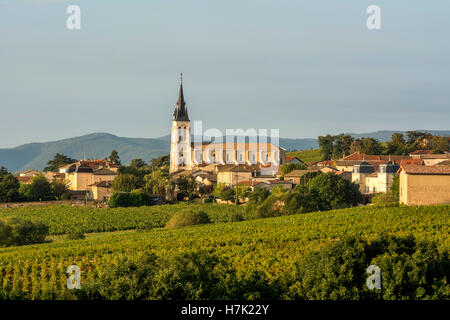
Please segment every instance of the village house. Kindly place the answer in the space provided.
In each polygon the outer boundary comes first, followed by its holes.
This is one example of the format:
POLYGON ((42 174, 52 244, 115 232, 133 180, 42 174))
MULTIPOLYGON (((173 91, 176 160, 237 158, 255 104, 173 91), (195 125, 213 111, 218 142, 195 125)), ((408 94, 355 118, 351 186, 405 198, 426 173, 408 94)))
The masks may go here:
POLYGON ((105 181, 113 181, 118 174, 117 172, 104 167, 96 169, 84 164, 80 163, 80 165, 73 165, 65 170, 65 179, 68 190, 79 191, 85 191, 89 190, 89 186, 95 183, 105 181))
POLYGON ((450 204, 450 166, 417 166, 411 165, 409 166, 403 166, 398 170, 399 176, 399 200, 400 204, 411 205, 422 205, 445 204, 450 204))
POLYGON ((296 157, 292 156, 286 156, 285 159, 285 163, 288 164, 299 164, 303 165, 307 166, 306 165, 303 161, 296 157))
POLYGON ((108 201, 108 200, 111 196, 113 194, 112 183, 111 181, 100 181, 89 185, 89 198, 100 201, 108 201))
POLYGON ((297 184, 299 184, 302 177, 306 174, 312 172, 317 172, 317 170, 312 170, 306 169, 308 170, 294 170, 284 175, 284 180, 289 181, 292 183, 297 184))

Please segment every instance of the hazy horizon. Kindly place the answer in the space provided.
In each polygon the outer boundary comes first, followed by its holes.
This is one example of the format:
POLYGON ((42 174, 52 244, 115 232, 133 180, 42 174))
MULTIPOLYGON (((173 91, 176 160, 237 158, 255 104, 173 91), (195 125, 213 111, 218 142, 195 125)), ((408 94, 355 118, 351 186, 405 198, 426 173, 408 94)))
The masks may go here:
POLYGON ((157 138, 169 134, 172 114, 178 95, 180 71, 184 74, 184 93, 191 120, 203 120, 204 128, 251 128, 280 129, 281 138, 312 138, 329 133, 364 133, 382 130, 449 130, 450 108, 450 43, 448 39, 450 3, 442 0, 429 3, 418 1, 347 1, 343 4, 332 1, 311 2, 307 1, 232 0, 225 3, 204 0, 182 1, 134 1, 0 0, 0 36, 1 40, 0 107, 0 148, 10 148, 29 143, 54 141, 99 132, 109 133, 122 137, 157 138), (370 31, 366 28, 366 7, 371 4, 380 5, 382 30, 370 31), (71 3, 81 7, 81 30, 67 30, 66 25, 66 9, 71 3))

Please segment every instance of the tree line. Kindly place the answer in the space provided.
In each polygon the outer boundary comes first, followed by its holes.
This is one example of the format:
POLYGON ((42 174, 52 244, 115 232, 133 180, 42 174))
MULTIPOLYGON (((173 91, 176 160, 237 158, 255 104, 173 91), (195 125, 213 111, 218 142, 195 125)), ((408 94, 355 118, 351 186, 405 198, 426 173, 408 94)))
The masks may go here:
POLYGON ((401 133, 394 133, 391 138, 387 143, 382 143, 376 139, 368 137, 356 138, 346 134, 318 136, 319 146, 323 160, 337 159, 348 155, 352 153, 357 152, 368 154, 403 155, 407 155, 412 152, 419 149, 424 150, 431 150, 435 153, 443 153, 450 150, 450 141, 448 137, 433 135, 431 133, 418 131, 407 131, 405 136, 401 133))

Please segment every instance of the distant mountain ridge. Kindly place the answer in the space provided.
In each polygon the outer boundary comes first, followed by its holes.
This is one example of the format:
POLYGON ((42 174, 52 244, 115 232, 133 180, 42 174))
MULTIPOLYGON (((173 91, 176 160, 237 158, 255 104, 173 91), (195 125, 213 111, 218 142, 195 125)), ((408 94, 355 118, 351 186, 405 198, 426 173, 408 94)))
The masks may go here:
MULTIPOLYGON (((118 150, 122 163, 127 165, 133 158, 141 158, 147 162, 154 158, 168 154, 170 150, 170 135, 157 138, 137 138, 119 137, 115 135, 107 133, 93 133, 85 135, 61 140, 42 143, 34 143, 26 144, 13 148, 6 148, 0 149, 0 166, 4 166, 10 171, 14 172, 29 169, 35 169, 42 170, 50 159, 57 153, 62 153, 72 158, 78 159, 89 158, 104 158, 108 156, 114 148, 118 150)), ((308 138, 302 139, 280 138, 279 142, 281 146, 288 150, 298 150, 313 149, 318 147, 317 139, 308 138)), ((354 137, 372 137, 381 141, 385 141, 389 140, 392 134, 396 132, 405 133, 402 131, 375 131, 377 132, 358 134, 350 134, 354 137)), ((419 130, 429 132, 433 134, 445 135, 450 136, 450 131, 419 130)))

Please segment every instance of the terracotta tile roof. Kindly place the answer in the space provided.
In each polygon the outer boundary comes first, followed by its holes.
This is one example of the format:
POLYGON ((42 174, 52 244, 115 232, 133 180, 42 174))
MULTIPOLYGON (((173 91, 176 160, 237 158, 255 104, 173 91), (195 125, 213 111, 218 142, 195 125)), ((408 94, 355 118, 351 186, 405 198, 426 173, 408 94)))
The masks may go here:
POLYGON ((261 183, 257 181, 245 180, 247 181, 240 181, 239 180, 238 185, 244 185, 249 187, 253 187, 255 185, 261 183))
POLYGON ((285 173, 285 177, 300 177, 306 174, 307 173, 312 172, 316 172, 316 170, 294 170, 290 172, 286 174, 285 173))
POLYGON ((269 180, 268 183, 273 184, 292 184, 292 182, 291 181, 281 180, 269 180))
POLYGON ((90 186, 94 186, 104 188, 111 188, 112 184, 112 182, 110 181, 100 181, 102 182, 98 182, 88 185, 90 186))
POLYGON ((425 154, 420 156, 421 159, 450 159, 450 154, 425 154))
POLYGON ((250 165, 252 166, 247 165, 243 165, 225 164, 227 165, 218 166, 218 171, 221 172, 248 172, 259 171, 259 169, 257 165, 250 165))
POLYGON ((94 175, 118 175, 118 173, 114 171, 104 168, 99 168, 101 169, 94 170, 94 175))
POLYGON ((374 161, 388 161, 390 160, 396 162, 396 161, 400 161, 402 159, 407 159, 411 158, 410 156, 392 155, 369 155, 362 153, 356 152, 352 154, 341 159, 339 160, 345 160, 374 161))
POLYGON ((400 162, 400 166, 411 165, 424 165, 424 164, 423 160, 419 159, 402 159, 400 162))
POLYGON ((402 166, 399 170, 398 172, 404 171, 406 174, 431 175, 450 175, 450 167, 446 166, 420 166, 408 165, 406 166, 402 166))
POLYGON ((315 165, 320 166, 333 166, 335 165, 335 161, 333 160, 325 160, 315 163, 315 165))
POLYGON ((445 160, 436 164, 438 166, 450 166, 450 160, 445 160))
POLYGON ((431 150, 416 150, 412 152, 411 151, 410 155, 418 155, 427 154, 431 154, 434 152, 431 150))

